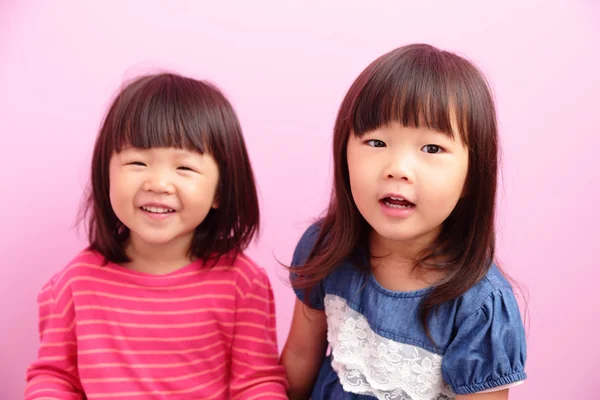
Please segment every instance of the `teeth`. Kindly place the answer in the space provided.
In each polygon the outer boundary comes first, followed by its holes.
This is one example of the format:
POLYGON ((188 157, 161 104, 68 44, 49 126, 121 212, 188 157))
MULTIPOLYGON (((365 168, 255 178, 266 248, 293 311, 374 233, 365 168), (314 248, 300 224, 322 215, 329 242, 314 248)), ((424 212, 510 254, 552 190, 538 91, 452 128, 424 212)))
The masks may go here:
POLYGON ((399 198, 395 197, 390 197, 390 199, 400 201, 405 200, 404 198, 398 197, 399 198))
POLYGON ((161 207, 154 207, 142 206, 142 209, 149 212, 156 213, 165 213, 172 212, 175 210, 161 207))
POLYGON ((386 201, 385 202, 386 206, 390 207, 391 208, 409 208, 412 206, 410 205, 403 205, 393 204, 386 201))

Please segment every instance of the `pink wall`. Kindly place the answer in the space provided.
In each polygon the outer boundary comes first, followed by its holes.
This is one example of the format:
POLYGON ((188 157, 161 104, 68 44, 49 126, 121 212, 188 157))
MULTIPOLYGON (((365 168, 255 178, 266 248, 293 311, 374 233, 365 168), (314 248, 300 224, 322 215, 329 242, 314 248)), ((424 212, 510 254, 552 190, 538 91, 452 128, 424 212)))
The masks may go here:
POLYGON ((0 1, 0 212, 2 216, 0 247, 4 265, 0 270, 0 398, 21 399, 26 365, 35 357, 37 343, 35 295, 42 284, 86 242, 72 226, 86 177, 93 140, 109 97, 124 78, 161 66, 215 81, 230 97, 240 115, 260 185, 264 227, 259 246, 250 252, 270 273, 278 305, 279 340, 283 343, 288 331, 293 294, 279 278, 284 276, 273 257, 288 262, 297 237, 326 202, 330 171, 330 134, 336 110, 346 89, 359 72, 377 56, 397 46, 421 40, 465 54, 479 64, 492 82, 498 101, 505 165, 500 217, 499 252, 505 267, 529 291, 529 382, 513 390, 513 399, 567 398, 572 399, 598 399, 598 351, 600 263, 595 253, 600 236, 599 137, 598 129, 600 78, 600 7, 593 1, 506 1, 484 6, 478 1, 439 2, 435 1, 355 1, 301 2, 285 6, 279 1, 238 2, 233 6, 187 1, 70 2, 66 7, 55 2, 0 1))

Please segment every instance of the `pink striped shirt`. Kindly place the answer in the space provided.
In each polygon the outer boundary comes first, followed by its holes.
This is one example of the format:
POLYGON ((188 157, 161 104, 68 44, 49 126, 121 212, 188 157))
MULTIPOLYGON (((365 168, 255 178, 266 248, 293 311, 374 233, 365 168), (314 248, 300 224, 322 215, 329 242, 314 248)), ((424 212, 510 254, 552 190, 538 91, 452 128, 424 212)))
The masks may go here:
POLYGON ((264 271, 242 254, 235 261, 222 259, 213 269, 202 268, 202 262, 195 262, 167 275, 152 275, 136 272, 114 264, 102 265, 102 257, 90 251, 80 254, 42 289, 38 297, 41 344, 37 360, 28 369, 25 399, 120 399, 286 399, 287 384, 283 367, 279 364, 276 337, 275 307, 270 283, 264 271))

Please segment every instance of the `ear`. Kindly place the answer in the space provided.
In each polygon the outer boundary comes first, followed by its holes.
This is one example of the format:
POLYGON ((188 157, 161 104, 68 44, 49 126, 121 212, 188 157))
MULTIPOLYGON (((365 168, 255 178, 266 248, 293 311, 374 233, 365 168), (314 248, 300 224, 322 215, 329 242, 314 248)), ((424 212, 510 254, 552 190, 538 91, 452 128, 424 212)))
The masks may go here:
POLYGON ((218 194, 215 194, 211 207, 213 209, 218 209, 220 205, 219 197, 218 194))

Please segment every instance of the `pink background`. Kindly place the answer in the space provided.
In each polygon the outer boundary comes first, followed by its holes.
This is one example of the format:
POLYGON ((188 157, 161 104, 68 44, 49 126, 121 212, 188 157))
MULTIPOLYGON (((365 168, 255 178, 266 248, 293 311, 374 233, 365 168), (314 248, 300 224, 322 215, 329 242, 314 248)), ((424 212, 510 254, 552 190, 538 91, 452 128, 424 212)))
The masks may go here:
POLYGON ((504 166, 499 219, 499 254, 505 268, 528 291, 529 382, 513 390, 512 399, 598 399, 600 306, 598 284, 600 265, 596 253, 600 236, 599 174, 600 7, 596 1, 506 1, 491 5, 478 1, 360 1, 339 0, 323 2, 237 1, 235 5, 186 1, 37 2, 0 0, 0 195, 2 267, 0 271, 0 398, 22 399, 25 369, 37 352, 36 295, 42 284, 85 244, 85 236, 72 227, 87 175, 93 141, 110 97, 123 80, 142 72, 165 68, 216 82, 228 95, 239 113, 260 187, 264 228, 258 245, 249 254, 269 271, 277 301, 280 346, 287 336, 294 297, 275 258, 288 263, 298 236, 325 205, 329 192, 331 131, 337 108, 354 77, 374 58, 400 45, 423 41, 461 53, 475 61, 491 80, 497 100, 504 153, 504 166))

